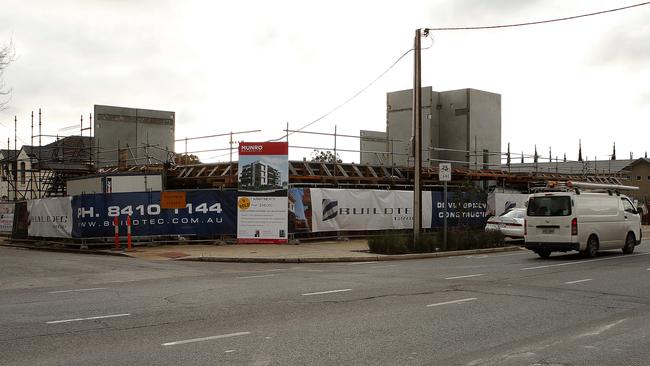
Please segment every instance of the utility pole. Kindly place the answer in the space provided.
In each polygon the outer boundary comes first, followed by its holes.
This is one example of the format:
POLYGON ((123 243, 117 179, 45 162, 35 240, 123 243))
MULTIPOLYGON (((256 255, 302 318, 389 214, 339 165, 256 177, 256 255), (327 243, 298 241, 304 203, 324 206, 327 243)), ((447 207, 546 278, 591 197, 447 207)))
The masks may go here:
POLYGON ((421 170, 422 164, 421 160, 422 156, 421 145, 421 133, 422 129, 421 122, 421 33, 422 29, 416 29, 414 41, 414 69, 413 92, 413 127, 414 167, 413 215, 413 241, 414 247, 419 240, 421 228, 422 212, 422 205, 421 194, 422 190, 421 183, 421 170))

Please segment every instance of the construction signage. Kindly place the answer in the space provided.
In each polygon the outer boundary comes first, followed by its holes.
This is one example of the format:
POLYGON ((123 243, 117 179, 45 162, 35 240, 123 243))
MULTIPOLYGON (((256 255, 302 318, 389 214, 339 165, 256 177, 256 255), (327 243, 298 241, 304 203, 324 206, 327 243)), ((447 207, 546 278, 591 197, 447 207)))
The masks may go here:
MULTIPOLYGON (((289 192, 289 212, 291 233, 312 232, 409 229, 413 227, 412 191, 386 190, 372 190, 301 188, 292 188, 289 192)), ((479 195, 457 194, 453 192, 448 194, 447 215, 450 226, 473 227, 484 227, 487 216, 487 205, 485 199, 479 195)), ((424 191, 422 195, 422 228, 437 228, 443 226, 445 204, 442 192, 424 191)))
POLYGON ((173 235, 195 235, 207 237, 213 237, 219 235, 231 235, 236 232, 235 203, 235 191, 206 190, 186 191, 186 203, 182 208, 162 209, 160 192, 115 193, 111 194, 91 194, 72 197, 73 224, 72 229, 72 237, 111 237, 114 233, 114 221, 117 217, 119 227, 126 227, 127 217, 131 218, 132 236, 173 235))
POLYGON ((162 209, 182 209, 186 207, 186 192, 161 191, 160 199, 160 205, 162 209))
POLYGON ((239 146, 239 163, 237 205, 238 216, 237 225, 237 237, 239 243, 286 243, 288 236, 288 142, 261 142, 257 143, 243 142, 239 146))

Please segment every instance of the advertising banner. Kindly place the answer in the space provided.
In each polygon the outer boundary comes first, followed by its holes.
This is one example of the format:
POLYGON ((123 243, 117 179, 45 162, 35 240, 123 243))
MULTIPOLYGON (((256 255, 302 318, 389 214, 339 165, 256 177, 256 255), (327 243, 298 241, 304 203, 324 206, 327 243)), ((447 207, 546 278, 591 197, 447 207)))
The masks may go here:
POLYGON ((288 239, 288 152, 288 144, 284 142, 261 142, 257 143, 243 142, 239 144, 239 161, 237 206, 238 210, 237 229, 238 243, 286 243, 288 239))
MULTIPOLYGON (((311 228, 313 232, 328 231, 378 230, 395 229, 407 229, 413 227, 413 191, 320 189, 310 189, 308 197, 303 191, 301 204, 295 203, 296 208, 308 206, 311 211, 311 228), (305 204, 306 200, 310 204, 305 204)), ((422 192, 422 228, 429 228, 432 218, 432 209, 431 192, 422 192)), ((297 213, 296 217, 304 215, 305 210, 301 213, 297 213)), ((291 195, 297 198, 301 195, 291 195)))
POLYGON ((303 233, 312 232, 312 214, 311 189, 307 188, 292 188, 288 190, 289 221, 288 224, 290 233, 303 233))
POLYGON ((236 192, 232 191, 206 190, 186 191, 186 204, 184 208, 168 209, 161 208, 160 201, 160 192, 114 193, 110 194, 95 194, 74 196, 72 200, 72 208, 74 213, 73 228, 72 233, 74 237, 112 237, 114 233, 113 221, 116 216, 119 222, 121 235, 126 235, 126 218, 131 214, 132 236, 173 235, 195 235, 207 237, 213 237, 219 235, 232 235, 236 233, 236 213, 235 208, 236 192))
MULTIPOLYGON (((448 192, 447 205, 448 226, 453 227, 481 227, 485 226, 488 216, 486 199, 480 195, 467 193, 459 194, 452 192, 448 192)), ((431 228, 440 228, 444 226, 444 209, 445 205, 443 192, 430 192, 432 197, 434 214, 431 223, 431 228)))
POLYGON ((27 201, 28 221, 28 235, 35 237, 48 237, 71 238, 72 226, 73 223, 72 218, 71 197, 62 197, 60 198, 51 198, 31 200, 27 201))
POLYGON ((5 233, 11 233, 13 229, 14 213, 15 203, 2 203, 0 206, 0 232, 5 233))

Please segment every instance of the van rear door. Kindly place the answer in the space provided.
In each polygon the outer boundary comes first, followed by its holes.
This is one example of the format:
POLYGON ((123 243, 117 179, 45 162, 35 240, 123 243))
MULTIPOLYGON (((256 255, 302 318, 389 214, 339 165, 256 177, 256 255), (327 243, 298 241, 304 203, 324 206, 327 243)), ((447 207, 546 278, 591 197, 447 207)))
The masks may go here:
POLYGON ((528 203, 527 214, 527 241, 552 242, 558 242, 567 243, 572 241, 571 229, 572 209, 572 200, 570 194, 559 195, 555 193, 539 195, 531 196, 528 203))

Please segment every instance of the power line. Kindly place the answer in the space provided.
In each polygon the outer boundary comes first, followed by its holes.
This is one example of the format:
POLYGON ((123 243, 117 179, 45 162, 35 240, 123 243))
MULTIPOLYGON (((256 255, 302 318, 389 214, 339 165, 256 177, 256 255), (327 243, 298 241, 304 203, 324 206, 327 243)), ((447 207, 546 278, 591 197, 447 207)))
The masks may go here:
MULTIPOLYGON (((447 31, 470 30, 496 29, 503 28, 519 27, 526 26, 544 24, 577 19, 587 17, 620 11, 642 6, 650 4, 650 1, 622 7, 573 16, 520 23, 506 24, 499 25, 479 26, 449 27, 444 27, 424 28, 424 35, 430 37, 429 31, 447 31)), ((358 96, 365 91, 386 74, 409 53, 414 49, 409 49, 398 58, 393 64, 367 85, 342 103, 337 106, 318 118, 291 132, 286 135, 270 141, 277 141, 302 130, 327 117, 353 100, 358 96)))
MULTIPOLYGON (((414 49, 412 48, 405 52, 399 57, 384 71, 377 77, 364 87, 345 101, 329 111, 318 118, 289 133, 288 131, 287 135, 278 138, 270 141, 277 141, 283 139, 287 136, 300 131, 306 128, 327 117, 353 100, 369 88, 380 79, 385 75, 403 59, 407 55, 414 49)), ((431 46, 428 47, 423 49, 431 48, 431 46)))
MULTIPOLYGON (((270 141, 277 141, 302 130, 327 117, 342 107, 350 102, 364 92, 385 75, 395 66, 408 54, 413 51, 413 47, 405 52, 392 63, 388 68, 372 81, 359 91, 355 94, 339 105, 334 108, 315 120, 306 124, 303 126, 291 132, 286 135, 270 141)), ((431 44, 427 47, 421 49, 424 50, 428 49, 432 47, 434 42, 432 37, 429 34, 428 36, 431 40, 431 44)))
POLYGON ((545 20, 501 25, 477 26, 453 27, 424 28, 425 31, 445 31, 468 30, 473 30, 492 29, 516 27, 535 25, 557 22, 571 20, 598 15, 620 11, 650 4, 650 2, 643 2, 623 7, 611 9, 590 13, 566 17, 549 19, 545 20))

